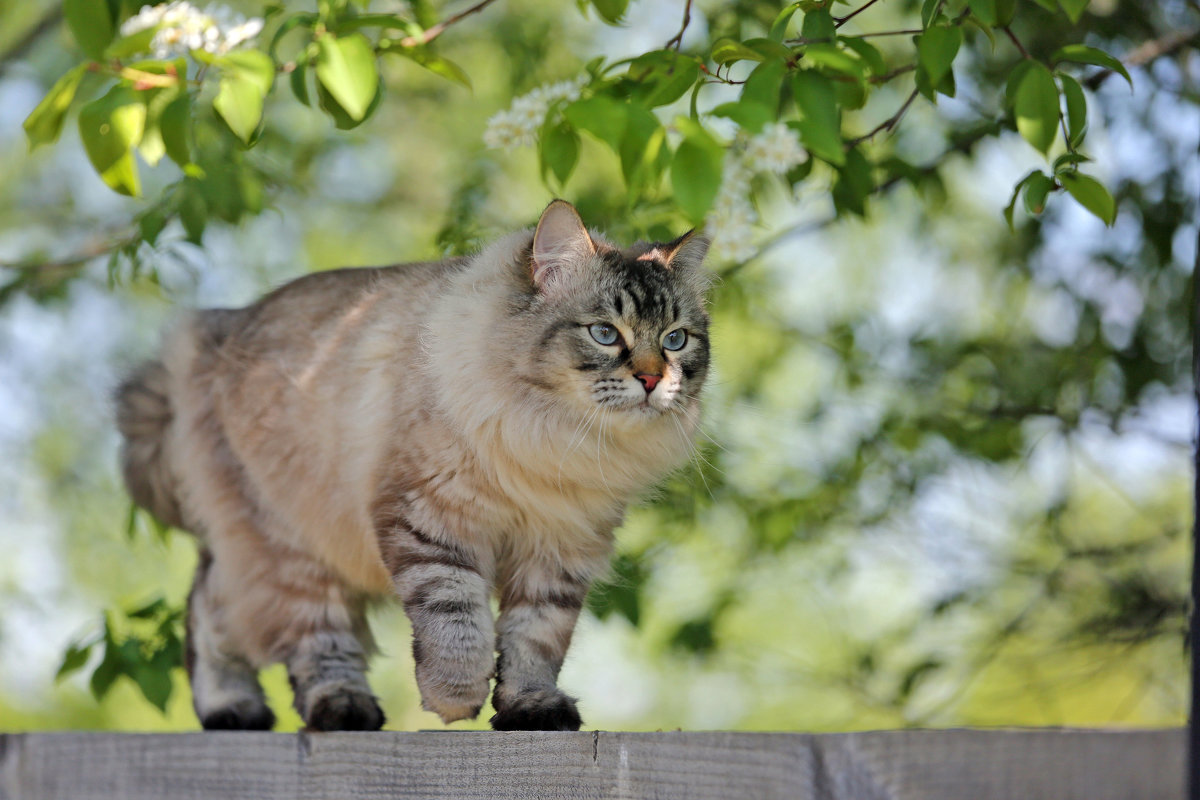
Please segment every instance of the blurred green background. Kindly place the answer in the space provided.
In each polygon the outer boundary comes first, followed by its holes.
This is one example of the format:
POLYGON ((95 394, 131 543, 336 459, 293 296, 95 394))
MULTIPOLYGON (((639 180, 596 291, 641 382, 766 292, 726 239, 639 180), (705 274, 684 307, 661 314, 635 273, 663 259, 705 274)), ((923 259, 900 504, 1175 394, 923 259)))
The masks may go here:
MULTIPOLYGON (((956 725, 1176 725, 1184 723, 1192 434, 1190 319, 1200 186, 1200 57, 1196 52, 1197 3, 1094 0, 1076 27, 1064 19, 1019 30, 1031 52, 1082 40, 1131 57, 1134 92, 1121 79, 1096 81, 1091 106, 1093 170, 1115 193, 1121 213, 1111 229, 1063 197, 1010 232, 1001 213, 1014 183, 1044 160, 1014 133, 968 141, 922 193, 901 185, 873 199, 868 217, 828 223, 828 190, 761 193, 763 254, 743 265, 712 264, 722 277, 713 294, 715 372, 708 389, 705 431, 694 461, 628 515, 611 581, 595 591, 562 673, 590 728, 839 730, 956 725)), ((198 728, 181 669, 164 716, 124 678, 97 704, 82 673, 54 680, 67 644, 98 631, 104 611, 185 598, 196 551, 186 534, 161 537, 142 519, 127 536, 128 501, 118 481, 111 392, 122 374, 153 350, 160 327, 180 305, 236 306, 305 271, 439 257, 531 223, 553 194, 540 180, 535 151, 490 152, 480 139, 488 117, 531 87, 576 76, 590 57, 622 58, 662 46, 679 28, 682 3, 635 0, 622 27, 611 27, 567 4, 503 0, 449 30, 438 43, 474 80, 471 92, 401 60, 387 61, 385 102, 367 124, 347 133, 277 89, 260 146, 246 155, 267 208, 236 223, 212 222, 198 248, 175 222, 138 255, 142 271, 106 257, 142 204, 111 192, 90 169, 71 121, 60 144, 29 153, 20 122, 77 56, 50 0, 0 6, 0 437, 0 730, 70 729, 181 730, 198 728)), ((955 99, 915 105, 890 146, 918 164, 952 146, 1004 89, 986 38, 972 35, 955 99)), ((650 227, 647 209, 627 200, 613 153, 586 140, 580 168, 563 190, 591 224, 624 241, 650 227)), ((385 605, 372 618, 384 652, 370 673, 393 729, 441 728, 435 716, 419 710, 403 613, 385 605)), ((684 49, 729 29, 747 36, 783 4, 697 2, 684 49)), ((283 728, 299 726, 281 668, 265 677, 283 728)), ((143 172, 150 197, 179 174, 166 165, 143 172)), ((916 3, 889 2, 882 20, 899 23, 916 12, 916 3)))

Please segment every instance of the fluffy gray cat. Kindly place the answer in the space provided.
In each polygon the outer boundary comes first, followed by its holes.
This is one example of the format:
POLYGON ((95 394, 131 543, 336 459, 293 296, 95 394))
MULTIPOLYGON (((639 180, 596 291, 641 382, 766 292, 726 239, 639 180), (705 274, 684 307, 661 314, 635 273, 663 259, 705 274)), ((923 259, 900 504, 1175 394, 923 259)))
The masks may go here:
POLYGON ((192 311, 168 332, 159 359, 145 364, 118 391, 124 477, 134 500, 162 520, 197 535, 201 553, 187 613, 187 664, 197 714, 205 728, 267 729, 274 725, 256 674, 267 663, 286 663, 297 710, 312 730, 378 729, 385 719, 364 675, 374 645, 364 614, 372 598, 395 593, 412 621, 416 677, 424 705, 447 722, 477 716, 494 679, 495 729, 576 730, 582 724, 574 702, 555 683, 589 584, 606 569, 616 529, 629 502, 688 457, 709 362, 705 239, 695 236, 619 249, 587 230, 569 202, 554 201, 533 230, 512 234, 475 256, 428 263, 317 273, 295 280, 245 308, 192 311), (499 597, 499 617, 493 620, 491 596, 499 597))

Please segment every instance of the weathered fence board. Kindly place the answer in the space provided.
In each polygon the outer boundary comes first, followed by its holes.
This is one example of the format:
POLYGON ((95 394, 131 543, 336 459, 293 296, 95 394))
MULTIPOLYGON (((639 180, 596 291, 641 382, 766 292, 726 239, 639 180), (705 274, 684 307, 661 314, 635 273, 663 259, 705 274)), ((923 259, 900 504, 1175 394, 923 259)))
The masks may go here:
POLYGON ((72 733, 0 735, 0 800, 190 800, 209 797, 227 800, 354 800, 372 798, 478 798, 482 800, 582 798, 637 798, 839 800, 1038 800, 1147 800, 1184 796, 1185 733, 1181 730, 1135 731, 1033 730, 896 731, 836 734, 697 732, 633 733, 502 733, 476 732, 288 734, 251 733, 141 734, 72 733))

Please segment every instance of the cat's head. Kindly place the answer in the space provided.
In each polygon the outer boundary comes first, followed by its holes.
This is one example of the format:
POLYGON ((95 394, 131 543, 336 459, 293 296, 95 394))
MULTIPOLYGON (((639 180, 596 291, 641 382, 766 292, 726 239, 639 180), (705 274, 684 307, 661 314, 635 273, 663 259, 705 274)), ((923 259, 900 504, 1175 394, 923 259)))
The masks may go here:
POLYGON ((523 268, 531 302, 527 309, 528 321, 537 323, 537 333, 527 366, 534 386, 555 393, 583 414, 599 408, 627 420, 649 420, 674 412, 695 410, 709 364, 708 316, 704 297, 711 280, 701 265, 709 244, 706 239, 691 232, 667 243, 639 243, 622 250, 589 233, 572 204, 556 199, 542 214, 523 268))

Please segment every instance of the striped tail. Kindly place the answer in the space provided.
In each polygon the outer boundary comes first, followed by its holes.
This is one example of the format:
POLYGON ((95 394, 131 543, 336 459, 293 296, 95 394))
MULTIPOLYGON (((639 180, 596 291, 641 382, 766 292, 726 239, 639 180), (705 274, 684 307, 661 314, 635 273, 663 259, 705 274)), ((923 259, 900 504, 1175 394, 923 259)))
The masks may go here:
POLYGON ((166 455, 166 434, 173 415, 168 392, 168 373, 162 362, 150 361, 140 367, 121 384, 116 395, 116 414, 118 428, 124 439, 121 451, 121 463, 124 480, 134 502, 150 512, 162 522, 175 527, 185 528, 178 498, 174 489, 175 482, 166 455))

